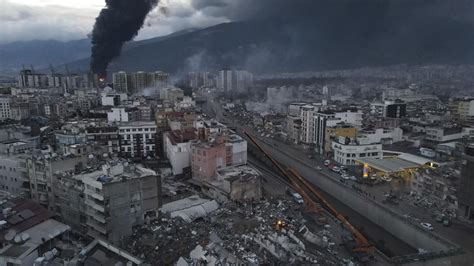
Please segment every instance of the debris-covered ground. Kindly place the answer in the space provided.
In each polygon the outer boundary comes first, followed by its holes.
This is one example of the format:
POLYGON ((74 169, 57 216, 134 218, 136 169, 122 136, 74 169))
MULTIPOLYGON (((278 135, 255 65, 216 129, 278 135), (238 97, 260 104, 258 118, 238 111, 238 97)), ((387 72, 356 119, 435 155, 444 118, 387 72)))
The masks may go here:
POLYGON ((337 225, 316 226, 306 218, 302 216, 300 205, 288 199, 280 198, 260 202, 256 204, 240 205, 233 203, 223 204, 219 209, 208 216, 188 223, 179 218, 162 217, 151 223, 135 229, 134 234, 125 243, 125 249, 142 258, 147 262, 153 265, 169 265, 174 264, 180 260, 190 264, 205 261, 218 261, 249 265, 268 264, 296 264, 345 265, 350 262, 334 255, 342 248, 335 244, 337 236, 329 231, 337 230, 337 225))

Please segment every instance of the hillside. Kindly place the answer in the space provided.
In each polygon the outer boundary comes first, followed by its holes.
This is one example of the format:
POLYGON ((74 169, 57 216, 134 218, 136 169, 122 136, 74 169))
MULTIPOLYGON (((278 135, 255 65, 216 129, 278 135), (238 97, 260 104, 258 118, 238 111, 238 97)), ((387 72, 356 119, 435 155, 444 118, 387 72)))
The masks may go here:
MULTIPOLYGON (((398 64, 426 64, 430 63, 449 64, 472 64, 474 60, 474 25, 465 21, 441 17, 393 16, 377 20, 358 18, 335 19, 331 17, 274 19, 224 23, 209 28, 183 31, 167 36, 127 44, 124 48, 121 56, 113 61, 109 68, 109 72, 121 70, 130 71, 142 70, 147 71, 162 70, 177 74, 195 70, 217 70, 227 67, 244 68, 257 73, 275 73, 314 70, 345 69, 366 66, 382 66, 398 64)), ((53 54, 44 62, 51 62, 54 57, 56 63, 66 56, 70 70, 87 71, 89 64, 88 52, 84 59, 73 61, 81 50, 77 48, 77 53, 68 56, 63 53, 53 54)))
MULTIPOLYGON (((215 70, 227 67, 244 68, 259 73, 294 72, 307 70, 340 69, 368 66, 382 66, 402 63, 413 64, 438 63, 447 64, 469 64, 474 62, 474 26, 454 19, 443 19, 435 18, 428 20, 407 19, 402 17, 384 20, 367 31, 367 24, 371 21, 333 22, 329 25, 323 21, 316 24, 314 20, 270 21, 255 21, 226 23, 153 42, 145 43, 123 51, 122 56, 112 62, 108 72, 120 70, 133 71, 141 70, 150 71, 159 69, 174 73, 195 70, 215 70)), ((87 70, 88 59, 70 64, 78 69, 87 70)))

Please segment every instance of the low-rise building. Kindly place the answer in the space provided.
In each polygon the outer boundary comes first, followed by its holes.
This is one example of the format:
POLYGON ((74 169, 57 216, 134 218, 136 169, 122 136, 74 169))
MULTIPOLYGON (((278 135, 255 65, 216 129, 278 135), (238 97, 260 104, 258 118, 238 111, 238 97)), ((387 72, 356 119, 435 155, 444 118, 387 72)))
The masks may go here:
POLYGON ((0 244, 0 265, 36 265, 35 263, 48 260, 44 257, 52 258, 56 257, 58 249, 54 250, 57 245, 59 240, 63 238, 66 232, 70 230, 69 226, 55 220, 51 219, 51 215, 46 208, 32 201, 18 198, 11 199, 3 199, 1 205, 2 215, 1 213, 2 226, 0 230, 2 237, 0 244))
POLYGON ((452 127, 448 128, 442 127, 426 127, 426 135, 425 140, 437 143, 449 142, 454 140, 458 140, 463 138, 463 136, 469 135, 470 132, 460 127, 452 127))
POLYGON ((392 144, 403 140, 403 130, 400 128, 379 128, 375 129, 365 129, 358 132, 357 140, 361 143, 373 143, 392 144))
POLYGON ((258 201, 263 197, 262 180, 260 174, 254 169, 246 165, 239 166, 233 166, 220 168, 216 170, 216 176, 214 180, 202 182, 203 192, 210 197, 215 199, 220 202, 234 201, 241 202, 247 202, 258 201))
POLYGON ((334 160, 338 163, 344 165, 353 165, 357 164, 357 160, 361 158, 368 158, 381 159, 383 158, 382 145, 381 143, 373 143, 361 144, 356 140, 344 137, 340 137, 332 142, 332 148, 334 152, 334 160))
MULTIPOLYGON (((140 114, 138 109, 134 107, 118 107, 114 108, 110 108, 112 109, 107 113, 107 121, 111 123, 114 122, 126 122, 139 121, 140 114)), ((149 121, 151 120, 146 120, 149 121)))
POLYGON ((218 133, 207 135, 207 138, 202 138, 192 143, 191 147, 192 151, 191 162, 193 178, 200 180, 209 180, 215 177, 216 171, 219 167, 243 165, 247 163, 247 142, 240 136, 228 132, 226 133, 218 133))
POLYGON ((116 93, 110 92, 108 93, 102 93, 101 98, 101 105, 104 106, 118 106, 120 105, 122 101, 126 101, 128 98, 127 94, 125 93, 116 93))
POLYGON ((354 126, 343 123, 338 123, 335 125, 326 127, 326 131, 324 137, 324 141, 323 154, 326 156, 331 156, 333 152, 332 147, 332 142, 339 138, 340 137, 356 138, 357 130, 354 126))

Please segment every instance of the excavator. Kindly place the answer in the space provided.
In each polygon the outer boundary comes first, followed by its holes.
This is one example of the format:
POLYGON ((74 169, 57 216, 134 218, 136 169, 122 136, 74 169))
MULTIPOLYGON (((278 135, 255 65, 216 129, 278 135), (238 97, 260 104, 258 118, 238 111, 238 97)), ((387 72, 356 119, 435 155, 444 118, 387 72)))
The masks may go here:
POLYGON ((246 131, 243 131, 244 134, 285 178, 285 181, 290 187, 301 195, 304 201, 306 212, 315 214, 321 217, 323 209, 320 207, 322 206, 343 225, 344 229, 350 234, 343 234, 342 237, 343 242, 346 246, 359 261, 367 261, 373 257, 374 247, 361 232, 350 223, 345 216, 336 210, 325 198, 318 190, 304 178, 293 168, 286 168, 272 157, 254 137, 246 131))

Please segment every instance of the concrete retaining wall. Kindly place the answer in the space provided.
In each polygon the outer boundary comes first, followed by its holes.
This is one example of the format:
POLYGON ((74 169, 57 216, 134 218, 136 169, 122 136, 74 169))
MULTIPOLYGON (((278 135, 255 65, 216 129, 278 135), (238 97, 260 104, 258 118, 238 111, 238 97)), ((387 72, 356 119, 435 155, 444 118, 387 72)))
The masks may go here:
POLYGON ((421 226, 412 223, 393 211, 389 209, 382 204, 368 199, 345 186, 336 180, 323 176, 305 163, 284 153, 284 152, 265 143, 265 148, 270 152, 275 159, 299 171, 301 175, 314 184, 320 189, 332 195, 343 203, 362 215, 371 221, 380 226, 403 241, 415 248, 422 248, 425 250, 436 253, 444 254, 444 251, 457 249, 457 246, 450 242, 421 228, 421 226))

